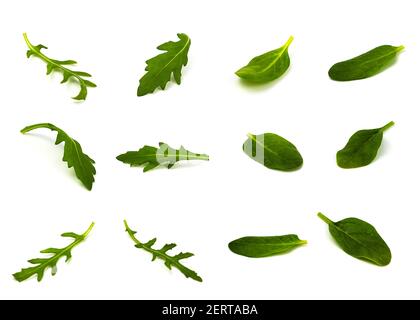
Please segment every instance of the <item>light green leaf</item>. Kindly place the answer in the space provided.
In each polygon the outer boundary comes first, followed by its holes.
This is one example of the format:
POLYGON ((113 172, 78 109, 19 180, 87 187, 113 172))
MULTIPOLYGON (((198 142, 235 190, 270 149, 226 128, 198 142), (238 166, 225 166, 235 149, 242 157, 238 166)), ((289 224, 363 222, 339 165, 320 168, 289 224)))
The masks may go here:
POLYGON ((168 81, 170 81, 172 74, 178 86, 181 82, 181 73, 182 67, 187 65, 188 61, 188 53, 191 43, 190 39, 186 34, 180 33, 177 35, 180 40, 176 42, 169 41, 157 47, 158 50, 167 51, 159 55, 146 61, 147 66, 145 70, 148 72, 141 78, 137 93, 138 96, 143 96, 150 93, 153 93, 155 89, 159 87, 164 90, 168 81))
POLYGON ((37 280, 41 281, 44 275, 45 271, 50 267, 52 271, 52 275, 56 275, 58 261, 63 257, 65 257, 67 262, 71 259, 72 255, 72 249, 84 241, 92 229, 94 225, 93 221, 88 229, 82 234, 68 233, 63 233, 61 237, 67 237, 75 240, 67 246, 63 248, 49 248, 41 251, 41 253, 48 254, 52 256, 44 258, 39 258, 28 260, 30 264, 36 265, 36 266, 25 268, 18 272, 12 275, 17 281, 21 282, 35 275, 37 276, 37 280))
POLYGON ((145 146, 137 151, 129 151, 124 154, 117 156, 117 160, 132 166, 138 166, 145 165, 143 171, 146 172, 155 168, 160 165, 165 166, 169 169, 173 167, 177 162, 182 161, 200 160, 207 161, 209 160, 209 156, 205 154, 201 154, 193 153, 187 150, 182 145, 179 150, 171 148, 168 144, 160 142, 158 148, 150 146, 145 146))
POLYGON ((164 261, 165 266, 169 269, 174 267, 184 274, 187 278, 191 278, 197 281, 202 282, 202 278, 194 271, 184 266, 180 261, 181 260, 186 259, 193 256, 193 254, 188 252, 184 253, 180 253, 174 256, 167 255, 167 252, 172 249, 177 245, 173 243, 169 244, 165 244, 161 249, 153 249, 152 246, 156 243, 156 238, 153 239, 145 243, 141 243, 135 236, 137 232, 129 228, 129 227, 125 219, 124 223, 126 231, 135 244, 136 248, 142 249, 152 254, 152 261, 158 258, 164 261))
POLYGON ((35 56, 39 58, 44 61, 47 65, 47 75, 54 71, 58 71, 62 72, 63 76, 61 83, 67 82, 70 78, 74 78, 78 81, 80 86, 80 90, 78 94, 72 99, 79 100, 85 100, 87 95, 87 87, 96 87, 96 84, 88 80, 84 79, 84 77, 91 77, 91 75, 85 72, 71 70, 64 66, 73 65, 77 62, 73 60, 66 60, 62 61, 49 58, 41 52, 41 49, 47 49, 47 47, 42 45, 37 45, 35 46, 31 44, 25 32, 24 34, 24 38, 27 45, 29 49, 27 52, 27 57, 35 56))
POLYGON ((294 37, 290 37, 286 43, 281 47, 263 54, 252 59, 247 65, 236 71, 236 75, 245 80, 250 82, 259 83, 264 83, 269 82, 278 78, 284 74, 288 69, 290 64, 290 60, 288 52, 288 49, 294 37))
POLYGON ((41 123, 29 126, 28 126, 21 130, 21 133, 26 133, 35 129, 42 128, 46 128, 57 132, 57 136, 55 144, 57 145, 63 142, 65 143, 64 150, 63 161, 67 162, 69 168, 73 167, 77 177, 89 191, 90 189, 91 191, 94 180, 94 176, 96 172, 94 165, 94 160, 84 153, 80 144, 61 129, 52 124, 48 123, 41 123))

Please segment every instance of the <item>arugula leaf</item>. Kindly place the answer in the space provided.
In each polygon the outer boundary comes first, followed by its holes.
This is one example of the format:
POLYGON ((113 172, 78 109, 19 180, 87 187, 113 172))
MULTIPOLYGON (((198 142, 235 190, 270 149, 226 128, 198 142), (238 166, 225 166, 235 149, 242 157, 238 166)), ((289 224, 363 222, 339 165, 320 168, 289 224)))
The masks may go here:
POLYGON ((388 45, 384 45, 375 48, 361 55, 351 59, 334 64, 330 69, 328 73, 332 80, 341 81, 359 80, 373 76, 383 71, 395 62, 398 53, 404 49, 404 46, 395 47, 388 45))
POLYGON ((188 53, 191 43, 190 39, 186 34, 180 33, 177 35, 180 40, 176 42, 170 41, 162 44, 156 48, 160 50, 167 52, 158 55, 146 61, 147 66, 146 69, 147 73, 141 78, 137 93, 138 96, 143 96, 150 93, 153 93, 155 89, 159 87, 164 90, 168 81, 170 81, 172 73, 178 86, 181 82, 181 73, 182 67, 187 65, 188 61, 188 53))
POLYGON ((385 266, 389 264, 392 257, 390 249, 372 225, 362 220, 355 218, 349 218, 336 222, 334 222, 321 213, 317 214, 329 227, 329 231, 339 246, 348 254, 356 258, 363 260, 368 261, 380 266, 385 266))
POLYGON ((205 154, 201 154, 193 153, 187 150, 182 145, 179 150, 171 148, 167 143, 160 142, 158 148, 147 145, 137 151, 129 151, 116 157, 118 161, 132 165, 130 166, 138 166, 145 165, 143 171, 146 172, 155 168, 160 165, 165 166, 169 169, 173 167, 176 162, 186 160, 202 160, 207 161, 209 160, 209 156, 205 154))
POLYGON ((290 64, 290 60, 288 52, 288 49, 293 39, 292 35, 285 44, 281 47, 263 54, 252 59, 247 65, 236 71, 236 75, 245 80, 256 83, 264 83, 275 80, 284 74, 288 69, 290 64))
POLYGON ((342 168, 356 168, 368 165, 375 159, 382 142, 383 136, 383 132, 393 126, 395 123, 391 121, 383 127, 374 129, 364 130, 358 131, 352 135, 344 148, 337 152, 336 158, 338 166, 342 168))
POLYGON ((248 134, 248 138, 243 145, 243 150, 249 157, 258 162, 271 169, 285 171, 291 171, 299 169, 303 163, 302 157, 296 147, 289 141, 273 133, 266 133, 258 135, 248 134))
POLYGON ((71 238, 75 240, 70 244, 63 248, 48 248, 39 252, 52 255, 48 258, 39 258, 28 260, 28 262, 36 266, 25 268, 18 272, 12 275, 17 281, 21 282, 33 276, 33 275, 37 275, 37 280, 41 281, 44 275, 44 272, 49 268, 51 268, 53 277, 57 271, 57 264, 61 257, 65 257, 67 262, 72 258, 71 250, 85 240, 88 235, 94 226, 94 222, 92 222, 88 229, 81 235, 71 232, 64 233, 60 236, 64 237, 71 238))
POLYGON ((177 245, 173 243, 169 244, 166 244, 159 250, 151 248, 155 243, 157 239, 155 238, 145 243, 141 243, 135 236, 137 232, 129 228, 126 220, 124 220, 124 224, 127 232, 135 244, 136 248, 142 249, 152 254, 153 258, 152 259, 153 262, 156 258, 162 259, 165 263, 165 265, 170 271, 172 267, 174 267, 184 274, 187 278, 191 278, 197 281, 202 282, 202 277, 198 276, 196 272, 184 266, 180 261, 180 260, 188 258, 193 256, 194 254, 188 252, 184 253, 180 253, 174 256, 170 256, 166 253, 177 245))
POLYGON ((57 145, 63 142, 65 143, 64 148, 64 154, 62 160, 68 163, 69 168, 73 167, 77 177, 89 191, 92 189, 92 185, 94 181, 94 176, 96 172, 94 165, 95 161, 88 156, 89 155, 84 154, 82 148, 79 143, 68 135, 61 129, 52 124, 48 123, 42 123, 28 126, 20 131, 24 134, 32 130, 40 128, 47 128, 53 131, 57 131, 57 137, 55 143, 57 145))
POLYGON ((62 83, 67 82, 70 78, 74 78, 78 81, 80 86, 80 90, 77 96, 73 97, 73 99, 78 100, 85 100, 87 95, 87 87, 96 87, 96 84, 84 78, 91 77, 91 75, 85 72, 79 71, 74 71, 67 68, 66 66, 76 64, 77 62, 73 60, 58 60, 52 59, 48 57, 41 52, 41 49, 47 49, 47 47, 41 44, 35 46, 31 44, 28 38, 26 33, 23 34, 26 43, 29 49, 27 52, 27 56, 29 59, 32 55, 36 56, 42 60, 47 64, 47 75, 54 71, 61 71, 63 75, 62 83))
POLYGON ((294 234, 288 234, 290 235, 276 236, 272 236, 258 237, 252 236, 240 238, 233 241, 229 243, 229 249, 233 252, 239 255, 256 258, 273 256, 276 255, 287 253, 298 247, 302 245, 307 244, 307 240, 300 240, 298 236, 294 234))

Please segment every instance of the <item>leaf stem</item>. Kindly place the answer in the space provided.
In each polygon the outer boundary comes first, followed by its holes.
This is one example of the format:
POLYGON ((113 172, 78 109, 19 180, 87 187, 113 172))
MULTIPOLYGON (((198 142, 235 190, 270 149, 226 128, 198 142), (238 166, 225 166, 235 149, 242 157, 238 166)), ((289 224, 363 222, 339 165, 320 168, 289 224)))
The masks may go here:
POLYGON ((332 221, 320 212, 317 214, 319 218, 323 220, 323 221, 329 225, 334 225, 334 222, 332 221))
POLYGON ((83 238, 86 238, 89 234, 93 228, 95 224, 95 222, 92 222, 88 229, 82 234, 83 238))
POLYGON ((383 132, 390 128, 391 127, 395 124, 392 120, 391 122, 390 122, 381 128, 382 133, 383 132))
POLYGON ((38 123, 40 124, 36 124, 28 126, 22 129, 20 132, 24 134, 35 129, 42 128, 47 128, 51 130, 57 131, 61 131, 59 132, 63 131, 54 125, 50 123, 38 123))
POLYGON ((179 155, 179 160, 200 160, 209 161, 209 156, 205 154, 188 154, 184 156, 183 155, 179 155))
POLYGON ((287 41, 284 46, 287 48, 289 47, 292 42, 293 42, 294 38, 293 36, 290 36, 288 40, 287 41))
POLYGON ((133 230, 130 229, 126 220, 124 218, 124 225, 126 229, 126 230, 130 237, 136 244, 140 243, 139 240, 136 239, 134 235, 135 234, 133 230))
POLYGON ((247 137, 252 140, 254 140, 254 134, 250 133, 247 133, 247 137))
POLYGON ((396 51, 397 53, 400 52, 406 48, 402 45, 398 47, 397 46, 396 51))
POLYGON ((26 43, 28 47, 32 50, 34 50, 33 46, 30 42, 27 36, 27 35, 26 31, 24 34, 23 32, 23 36, 26 43))

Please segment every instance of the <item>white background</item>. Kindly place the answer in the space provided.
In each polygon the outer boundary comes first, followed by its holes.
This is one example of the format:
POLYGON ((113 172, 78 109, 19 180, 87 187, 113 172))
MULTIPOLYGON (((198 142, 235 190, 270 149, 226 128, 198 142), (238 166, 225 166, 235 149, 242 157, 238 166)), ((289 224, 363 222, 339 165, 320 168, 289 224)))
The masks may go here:
POLYGON ((5 1, 0 4, 1 54, 0 161, 1 192, 0 209, 0 298, 113 298, 158 299, 225 298, 234 299, 355 298, 420 298, 418 235, 420 220, 418 194, 420 177, 419 118, 420 28, 416 1, 359 0, 345 1, 221 1, 73 1, 69 2, 45 1, 5 1), (327 226, 315 215, 319 210, 334 220, 355 216, 373 224, 391 248, 394 258, 389 266, 381 268, 352 258, 338 248, 328 233, 327 226), (169 84, 166 90, 142 97, 136 97, 136 89, 147 59, 157 55, 156 45, 176 38, 178 32, 188 33, 192 40, 188 65, 183 71, 182 85, 169 84), (274 132, 293 142, 304 156, 303 169, 290 173, 272 171, 249 159, 240 149, 247 133, 274 132), (406 49, 395 65, 376 77, 357 82, 339 83, 328 79, 327 71, 333 63, 352 57, 382 44, 405 45, 406 49), (162 140, 177 148, 182 144, 191 151, 209 154, 212 161, 178 165, 171 170, 161 169, 146 173, 118 162, 114 157, 128 150, 135 150, 146 144, 155 145, 162 140), (26 135, 18 133, 24 126, 39 122, 53 122, 80 142, 85 152, 97 161, 97 176, 92 192, 86 190, 61 160, 63 147, 54 145, 55 134, 45 129, 26 135), (40 257, 39 249, 64 246, 69 242, 58 235, 65 231, 83 232, 92 220, 97 223, 88 240, 74 249, 71 264, 60 262, 55 278, 48 271, 40 284, 34 278, 20 284, 11 275, 27 265, 26 259, 40 257), (30 40, 48 46, 47 55, 57 59, 76 59, 79 63, 76 69, 91 73, 98 88, 90 89, 86 102, 78 103, 69 98, 77 93, 77 86, 59 84, 62 75, 45 76, 46 65, 38 59, 26 59, 22 32, 27 32, 30 40), (291 34, 296 38, 290 47, 291 67, 282 79, 258 88, 244 86, 233 73, 255 56, 281 46, 291 34), (397 124, 385 134, 377 160, 364 169, 344 170, 336 167, 335 154, 356 130, 381 126, 392 120, 397 124), (287 255, 263 259, 248 259, 231 253, 227 247, 229 241, 245 235, 278 235, 294 232, 310 243, 287 255), (176 270, 168 271, 161 261, 150 262, 149 254, 134 248, 123 227, 125 217, 143 242, 157 236, 159 245, 175 241, 179 246, 172 252, 191 251, 197 255, 184 262, 204 278, 203 284, 187 279, 176 270))

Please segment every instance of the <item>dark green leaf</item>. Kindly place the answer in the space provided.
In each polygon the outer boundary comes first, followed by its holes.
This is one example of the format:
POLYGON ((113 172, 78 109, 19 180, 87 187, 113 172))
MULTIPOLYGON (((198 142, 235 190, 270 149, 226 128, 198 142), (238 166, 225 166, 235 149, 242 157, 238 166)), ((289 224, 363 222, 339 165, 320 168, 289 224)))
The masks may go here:
POLYGON ((88 80, 84 79, 84 77, 91 77, 91 75, 85 72, 77 71, 73 71, 64 66, 76 64, 76 61, 70 60, 66 60, 62 61, 49 58, 42 53, 40 49, 47 49, 47 47, 40 45, 35 46, 31 44, 27 36, 24 32, 24 38, 27 45, 29 49, 27 52, 27 57, 36 56, 42 60, 47 64, 47 75, 54 71, 61 71, 63 75, 62 83, 67 82, 70 78, 74 78, 78 81, 80 86, 80 90, 77 96, 73 97, 73 99, 78 100, 85 100, 87 95, 87 87, 97 87, 94 83, 88 80))
POLYGON ((180 261, 181 260, 186 259, 193 256, 193 254, 188 252, 184 253, 180 253, 174 256, 170 256, 166 253, 177 245, 173 243, 169 244, 165 244, 160 250, 151 248, 156 243, 156 238, 153 239, 145 243, 141 243, 135 236, 137 232, 129 228, 129 227, 125 219, 124 224, 127 232, 135 244, 136 248, 142 249, 152 254, 152 262, 157 258, 163 260, 166 267, 171 270, 172 267, 174 267, 184 274, 187 278, 191 278, 197 281, 202 282, 202 278, 194 271, 184 266, 180 261))
POLYGON ((81 235, 73 233, 65 233, 61 235, 64 237, 69 237, 75 239, 72 243, 67 246, 63 248, 49 248, 41 251, 41 253, 50 254, 52 256, 44 258, 40 258, 28 260, 28 262, 36 266, 31 267, 22 269, 20 272, 13 274, 13 276, 16 280, 20 282, 25 280, 37 274, 37 280, 41 281, 44 275, 45 271, 50 267, 52 271, 52 275, 55 275, 57 270, 57 264, 61 257, 65 257, 67 262, 72 258, 71 250, 85 240, 88 235, 94 226, 93 222, 86 231, 81 235))
POLYGON ((355 218, 349 218, 336 222, 332 221, 321 213, 317 214, 322 220, 328 224, 330 233, 340 247, 348 254, 356 258, 371 262, 377 265, 382 266, 388 265, 391 260, 391 252, 389 248, 373 226, 362 220, 355 218))
POLYGON ((329 71, 329 75, 331 79, 339 81, 347 81, 363 79, 376 75, 384 70, 395 62, 397 54, 404 49, 404 46, 395 47, 388 45, 383 45, 369 51, 361 55, 351 59, 334 64, 329 71))
POLYGON ((80 144, 69 136, 62 130, 54 125, 49 123, 42 123, 28 126, 21 130, 21 133, 26 133, 35 129, 42 128, 47 128, 53 131, 57 131, 57 136, 55 144, 57 145, 64 141, 64 150, 63 161, 67 162, 69 168, 73 167, 76 175, 81 181, 88 190, 92 190, 92 185, 94 181, 94 176, 96 172, 94 165, 95 162, 88 155, 84 154, 80 144))
POLYGON ((132 166, 138 166, 145 165, 143 171, 146 172, 155 168, 160 165, 165 166, 169 169, 173 167, 176 162, 186 160, 202 160, 207 161, 209 160, 209 156, 205 154, 199 154, 193 153, 187 150, 181 146, 179 150, 174 149, 170 147, 165 143, 159 143, 159 148, 149 146, 145 146, 137 151, 129 151, 124 154, 119 155, 117 158, 121 162, 129 164, 132 166))
POLYGON ((297 235, 291 234, 290 235, 276 236, 257 237, 253 236, 249 237, 244 237, 233 241, 229 243, 229 249, 233 252, 240 255, 257 258, 262 257, 267 257, 286 253, 302 245, 307 244, 307 241, 299 239, 297 235))
POLYGON ((259 135, 248 134, 248 138, 243 145, 243 149, 246 154, 254 160, 262 164, 268 168, 283 171, 290 171, 295 170, 301 167, 303 163, 302 157, 296 147, 292 143, 277 135, 272 133, 267 133, 259 135))
POLYGON ((352 135, 344 148, 337 152, 336 158, 338 166, 342 168, 355 168, 365 166, 369 164, 374 160, 381 145, 383 137, 383 132, 395 124, 391 122, 383 127, 374 129, 361 130, 352 135))
POLYGON ((288 69, 290 64, 290 60, 288 52, 288 49, 294 37, 290 37, 286 43, 281 47, 263 54, 252 59, 247 65, 235 72, 237 76, 250 82, 259 83, 265 83, 276 79, 283 75, 288 69))
POLYGON ((138 96, 143 96, 150 93, 153 93, 155 89, 159 87, 164 90, 168 81, 170 81, 172 73, 177 84, 181 84, 181 73, 182 67, 187 65, 188 61, 188 53, 191 43, 190 39, 186 34, 180 33, 177 35, 180 40, 176 42, 167 42, 157 47, 158 50, 167 51, 159 55, 146 61, 147 65, 146 69, 147 73, 141 78, 137 93, 138 96))

